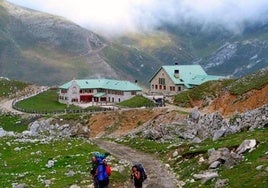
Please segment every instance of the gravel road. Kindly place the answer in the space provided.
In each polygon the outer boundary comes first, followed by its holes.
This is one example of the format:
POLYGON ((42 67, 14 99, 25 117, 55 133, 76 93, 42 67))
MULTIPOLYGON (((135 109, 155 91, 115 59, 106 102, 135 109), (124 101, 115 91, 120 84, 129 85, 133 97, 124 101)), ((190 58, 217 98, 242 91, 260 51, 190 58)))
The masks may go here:
MULTIPOLYGON (((148 176, 147 180, 144 181, 143 187, 146 188, 175 188, 177 183, 176 184, 177 181, 174 175, 168 171, 164 164, 153 156, 148 154, 143 153, 122 145, 112 142, 106 141, 99 139, 92 140, 102 148, 109 152, 113 155, 120 159, 123 159, 129 161, 130 163, 134 163, 138 162, 142 163, 144 167, 146 170, 148 176)), ((133 187, 133 184, 132 186, 129 187, 133 187)))

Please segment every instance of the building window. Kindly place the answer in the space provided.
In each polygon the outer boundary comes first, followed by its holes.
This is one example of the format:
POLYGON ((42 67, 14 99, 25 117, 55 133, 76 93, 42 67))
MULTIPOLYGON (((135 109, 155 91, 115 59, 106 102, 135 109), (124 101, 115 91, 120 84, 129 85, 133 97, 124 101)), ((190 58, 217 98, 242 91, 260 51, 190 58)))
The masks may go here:
POLYGON ((154 89, 154 84, 152 84, 152 89, 154 89))
POLYGON ((105 92, 105 89, 99 88, 98 87, 97 92, 105 92))
POLYGON ((67 93, 67 90, 65 89, 61 89, 61 93, 67 93))
POLYGON ((178 91, 181 91, 182 90, 180 86, 178 87, 178 91))
POLYGON ((162 90, 162 85, 159 85, 159 90, 162 90))
POLYGON ((80 89, 80 93, 93 93, 93 90, 91 89, 80 89))
POLYGON ((159 78, 159 84, 161 85, 165 85, 165 78, 159 78))
POLYGON ((155 85, 155 89, 157 90, 158 89, 158 85, 155 85))
POLYGON ((170 91, 175 91, 175 86, 170 86, 170 91))
POLYGON ((131 94, 132 95, 136 95, 136 91, 132 91, 131 94))
POLYGON ((164 84, 163 89, 164 90, 166 90, 166 86, 164 84))

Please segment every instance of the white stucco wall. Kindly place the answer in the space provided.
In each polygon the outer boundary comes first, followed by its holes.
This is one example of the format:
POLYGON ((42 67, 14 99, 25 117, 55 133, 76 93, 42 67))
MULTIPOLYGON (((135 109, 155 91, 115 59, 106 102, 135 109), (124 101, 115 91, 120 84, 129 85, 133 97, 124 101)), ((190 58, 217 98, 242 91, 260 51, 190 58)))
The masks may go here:
POLYGON ((60 99, 59 98, 59 102, 67 104, 73 103, 72 102, 73 99, 77 99, 77 102, 80 102, 80 88, 76 82, 74 81, 73 81, 71 86, 68 88, 67 93, 60 93, 60 95, 58 95, 64 99, 60 99), (65 99, 66 97, 67 99, 66 101, 65 99))
POLYGON ((153 93, 158 93, 170 95, 179 93, 179 86, 181 89, 181 91, 185 89, 184 85, 175 85, 171 79, 165 71, 164 69, 161 69, 154 77, 151 81, 150 84, 150 91, 153 93), (165 80, 165 85, 162 85, 162 89, 161 88, 160 90, 159 78, 164 78, 165 80), (175 87, 175 90, 173 91, 170 90, 170 87, 175 87), (163 89, 164 87, 165 86, 166 86, 166 90, 163 89), (155 85, 156 86, 157 84, 157 89, 156 89, 155 85), (151 86, 154 85, 154 88, 151 86))
POLYGON ((129 99, 135 96, 136 95, 131 95, 131 92, 122 92, 124 93, 123 95, 119 95, 107 94, 107 102, 114 102, 116 103, 121 102, 125 100, 129 99))

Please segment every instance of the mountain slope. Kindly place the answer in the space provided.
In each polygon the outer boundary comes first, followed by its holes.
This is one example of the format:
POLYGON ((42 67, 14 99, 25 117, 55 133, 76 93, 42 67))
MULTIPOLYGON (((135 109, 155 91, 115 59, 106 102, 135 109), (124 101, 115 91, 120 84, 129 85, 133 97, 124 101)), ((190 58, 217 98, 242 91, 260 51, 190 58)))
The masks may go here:
POLYGON ((104 40, 95 34, 81 27, 62 18, 61 18, 16 6, 0 0, 0 13, 1 17, 0 22, 0 75, 6 77, 28 81, 43 84, 50 84, 61 83, 74 77, 82 78, 86 77, 95 76, 96 72, 100 75, 110 75, 112 78, 118 76, 113 70, 95 51, 101 50, 106 45, 104 40))
POLYGON ((203 29, 201 25, 182 24, 175 26, 167 25, 159 28, 157 32, 137 35, 132 35, 130 34, 116 40, 118 42, 126 46, 132 46, 141 49, 155 58, 160 60, 164 64, 172 64, 176 63, 181 64, 201 64, 209 74, 240 77, 260 69, 268 66, 268 23, 259 23, 254 25, 250 24, 247 25, 242 33, 237 34, 226 30, 222 28, 212 27, 208 29, 203 29))
POLYGON ((201 64, 206 70, 210 74, 239 77, 268 66, 268 23, 260 23, 253 25, 247 25, 243 33, 235 34, 220 28, 203 29, 201 25, 192 25, 187 23, 178 25, 165 25, 153 32, 127 33, 123 36, 110 39, 106 39, 63 18, 39 12, 13 5, 2 0, 0 1, 0 76, 7 77, 14 79, 48 85, 61 84, 73 78, 78 78, 103 77, 110 78, 127 79, 131 81, 137 80, 141 85, 147 85, 150 78, 157 71, 161 65, 167 65, 176 63, 181 64, 201 64))

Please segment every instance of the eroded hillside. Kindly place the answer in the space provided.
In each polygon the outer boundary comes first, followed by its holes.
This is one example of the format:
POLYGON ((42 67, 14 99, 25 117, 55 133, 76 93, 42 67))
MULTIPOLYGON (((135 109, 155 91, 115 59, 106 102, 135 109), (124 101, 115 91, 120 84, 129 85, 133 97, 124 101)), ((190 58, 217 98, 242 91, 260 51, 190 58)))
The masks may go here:
POLYGON ((157 116, 166 112, 168 110, 165 108, 157 108, 153 109, 140 109, 126 110, 111 112, 99 113, 92 115, 90 119, 88 124, 90 129, 90 137, 97 137, 105 135, 114 136, 119 136, 130 132, 136 128, 137 128, 151 119, 157 116))
POLYGON ((246 111, 255 109, 265 104, 268 104, 268 84, 261 89, 259 90, 252 90, 242 95, 234 95, 229 92, 224 92, 209 105, 209 106, 205 108, 210 111, 219 111, 222 115, 226 116, 230 116, 237 112, 246 112, 246 111))

